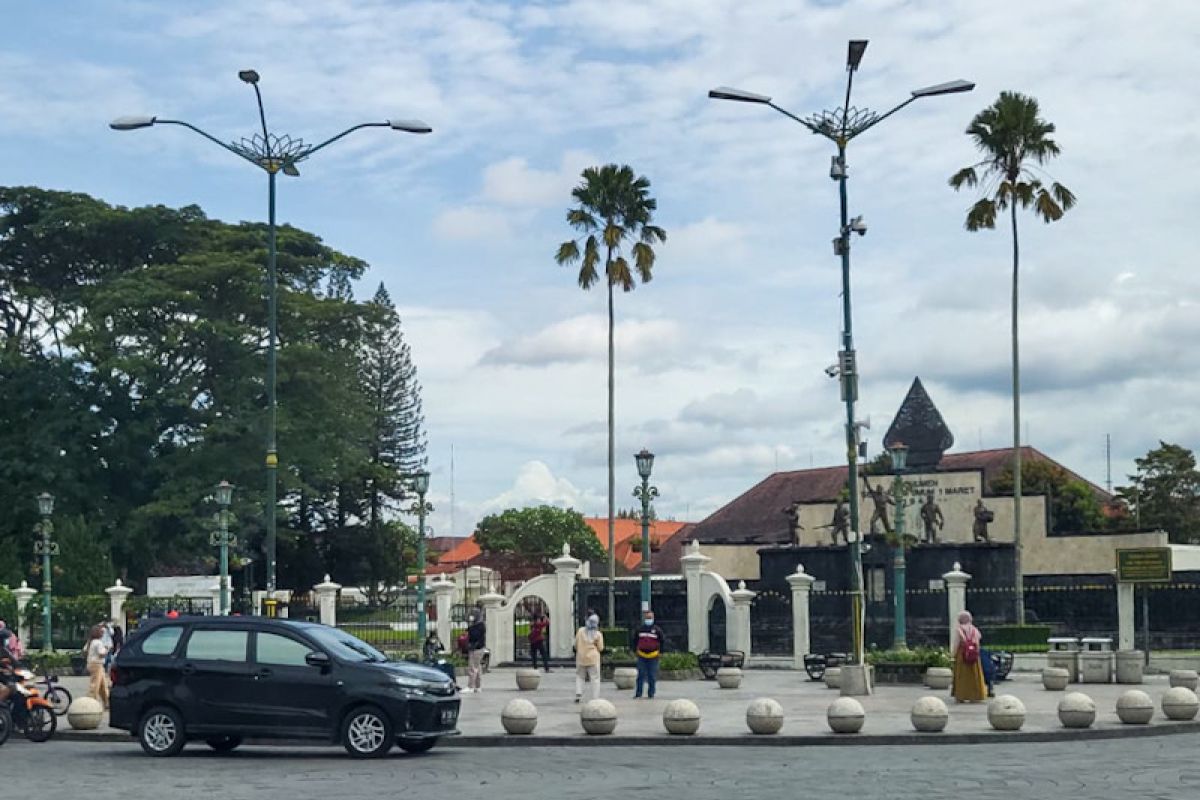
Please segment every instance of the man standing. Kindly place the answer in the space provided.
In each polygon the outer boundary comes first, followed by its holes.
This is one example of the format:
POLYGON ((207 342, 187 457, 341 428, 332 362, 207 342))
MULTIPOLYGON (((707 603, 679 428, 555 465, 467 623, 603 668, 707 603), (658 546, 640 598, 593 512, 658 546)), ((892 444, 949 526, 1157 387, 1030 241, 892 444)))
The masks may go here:
POLYGON ((540 654, 546 674, 550 672, 549 661, 549 652, 547 636, 549 624, 547 613, 538 611, 531 622, 528 638, 530 649, 533 669, 536 670, 538 666, 538 657, 540 654))
POLYGON ((642 627, 634 633, 634 647, 637 658, 637 679, 635 693, 635 698, 642 698, 643 688, 647 690, 647 698, 653 698, 655 694, 660 655, 665 646, 665 635, 660 627, 655 624, 654 614, 649 608, 643 612, 642 627))

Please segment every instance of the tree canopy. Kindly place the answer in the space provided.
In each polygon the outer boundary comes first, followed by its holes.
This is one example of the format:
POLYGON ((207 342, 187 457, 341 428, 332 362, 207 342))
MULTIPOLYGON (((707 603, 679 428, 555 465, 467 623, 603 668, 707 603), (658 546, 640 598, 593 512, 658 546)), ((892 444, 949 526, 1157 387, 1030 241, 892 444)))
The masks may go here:
MULTIPOLYGON (((1049 461, 1027 461, 1023 466, 1023 486, 1025 495, 1047 495, 1050 516, 1049 529, 1053 532, 1092 532, 1104 529, 1107 525, 1101 503, 1094 490, 1084 481, 1073 477, 1064 469, 1049 461)), ((1014 490, 1014 475, 1011 467, 1006 467, 990 484, 992 492, 999 495, 1012 495, 1014 490)))
POLYGON ((600 541, 579 512, 541 504, 541 506, 512 509, 485 517, 478 523, 474 538, 484 553, 502 553, 515 554, 539 561, 553 558, 561 554, 563 543, 569 544, 573 556, 582 560, 602 560, 605 556, 605 551, 600 541))
POLYGON ((1137 472, 1129 477, 1131 484, 1117 488, 1118 497, 1128 506, 1136 527, 1141 529, 1158 528, 1168 531, 1172 543, 1200 543, 1200 475, 1194 453, 1183 446, 1160 441, 1159 446, 1135 461, 1137 472))

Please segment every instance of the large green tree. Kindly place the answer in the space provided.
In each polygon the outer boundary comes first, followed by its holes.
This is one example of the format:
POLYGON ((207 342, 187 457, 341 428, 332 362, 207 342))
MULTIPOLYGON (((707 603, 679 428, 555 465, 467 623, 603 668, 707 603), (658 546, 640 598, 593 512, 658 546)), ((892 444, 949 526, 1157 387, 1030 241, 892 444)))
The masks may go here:
POLYGON ((1018 209, 1030 209, 1047 224, 1056 221, 1075 205, 1076 198, 1065 186, 1053 180, 1048 187, 1042 177, 1043 165, 1060 154, 1060 147, 1054 139, 1055 125, 1041 118, 1037 99, 1005 90, 997 100, 974 117, 965 132, 985 158, 960 170, 948 180, 953 189, 979 188, 983 195, 968 211, 964 226, 970 231, 995 228, 998 214, 1008 210, 1010 216, 1012 251, 1011 322, 1013 420, 1014 536, 1016 551, 1017 616, 1020 623, 1024 623, 1023 577, 1021 563, 1021 515, 1022 477, 1020 429, 1019 288, 1019 260, 1018 209))
POLYGON ((608 505, 609 573, 608 622, 615 625, 613 582, 614 573, 615 463, 614 425, 615 416, 614 387, 614 288, 618 287, 627 292, 633 290, 638 279, 645 283, 651 280, 656 255, 653 245, 666 242, 666 231, 653 223, 657 202, 650 194, 650 181, 643 176, 637 176, 631 167, 609 164, 599 167, 589 167, 582 172, 582 182, 571 191, 575 204, 567 212, 566 221, 580 235, 561 244, 556 254, 556 262, 561 265, 580 265, 577 280, 581 288, 588 290, 601 279, 600 269, 603 265, 607 297, 608 332, 607 389, 608 411, 608 505))
MULTIPOLYGON (((1048 501, 1050 530, 1057 533, 1095 532, 1106 528, 1106 522, 1100 500, 1094 490, 1085 481, 1073 477, 1064 469, 1049 461, 1037 460, 1025 464, 1023 474, 1023 489, 1027 495, 1045 495, 1048 501)), ((1013 495, 1015 487, 1014 471, 1008 466, 990 482, 991 492, 1001 495, 1013 495)))
POLYGON ((1138 529, 1160 529, 1168 531, 1172 543, 1194 544, 1200 542, 1200 474, 1194 453, 1183 446, 1160 441, 1159 446, 1135 461, 1137 472, 1129 477, 1131 484, 1117 488, 1118 497, 1127 505, 1138 529))
POLYGON ((594 532, 581 514, 574 510, 542 505, 535 507, 512 509, 484 517, 476 527, 475 539, 482 551, 495 554, 513 554, 541 563, 560 555, 564 543, 569 544, 574 558, 596 561, 605 557, 605 550, 594 532))

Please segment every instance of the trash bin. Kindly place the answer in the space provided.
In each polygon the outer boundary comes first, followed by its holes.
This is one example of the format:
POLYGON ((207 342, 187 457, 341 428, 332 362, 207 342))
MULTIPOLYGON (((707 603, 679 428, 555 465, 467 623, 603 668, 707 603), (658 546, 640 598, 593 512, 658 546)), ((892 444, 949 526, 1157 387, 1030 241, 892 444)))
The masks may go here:
POLYGON ((1081 683, 1111 683, 1113 678, 1115 655, 1112 649, 1112 638, 1089 637, 1081 640, 1082 652, 1079 653, 1079 670, 1081 683))
POLYGON ((1139 650, 1127 650, 1116 652, 1116 681, 1120 684, 1139 684, 1143 683, 1144 653, 1139 650))
POLYGON ((1047 639, 1050 650, 1047 657, 1047 666, 1066 669, 1071 683, 1079 682, 1080 663, 1079 658, 1079 640, 1074 637, 1056 637, 1047 639))

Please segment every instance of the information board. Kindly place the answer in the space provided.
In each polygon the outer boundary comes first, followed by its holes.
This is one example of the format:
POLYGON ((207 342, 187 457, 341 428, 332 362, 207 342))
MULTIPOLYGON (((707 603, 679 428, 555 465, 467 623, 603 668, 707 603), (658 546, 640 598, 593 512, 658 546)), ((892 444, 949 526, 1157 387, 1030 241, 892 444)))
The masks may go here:
POLYGON ((1116 550, 1117 564, 1117 581, 1122 582, 1136 583, 1167 582, 1171 580, 1172 570, 1171 548, 1167 547, 1158 548, 1140 548, 1120 549, 1116 550))

